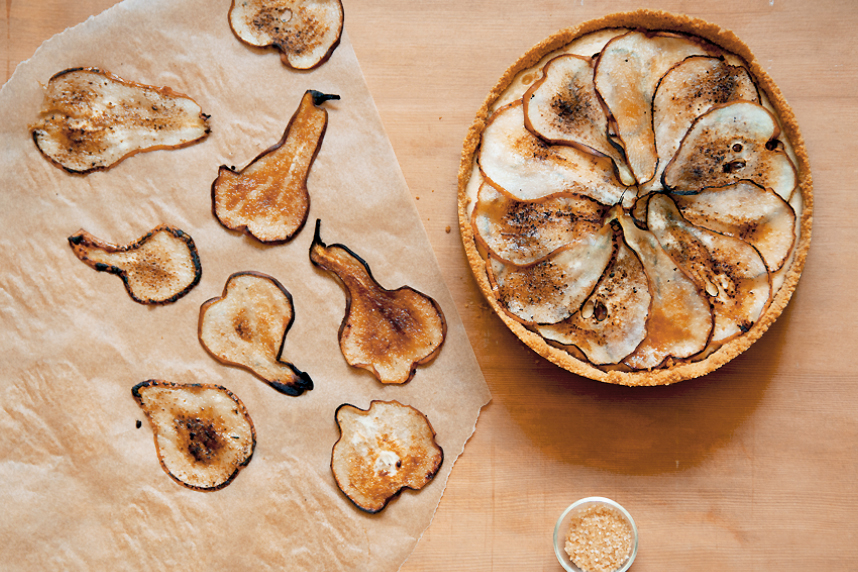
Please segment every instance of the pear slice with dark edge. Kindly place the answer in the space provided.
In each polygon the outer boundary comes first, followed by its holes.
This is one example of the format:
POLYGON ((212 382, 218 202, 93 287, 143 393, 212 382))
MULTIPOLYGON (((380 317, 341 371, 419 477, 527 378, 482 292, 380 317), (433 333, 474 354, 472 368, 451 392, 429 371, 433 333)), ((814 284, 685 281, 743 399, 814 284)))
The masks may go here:
POLYGON ((685 219, 694 225, 745 241, 759 251, 769 271, 774 272, 780 269, 791 254, 796 235, 796 214, 792 207, 777 194, 750 181, 741 181, 735 184, 720 188, 710 188, 693 195, 671 195, 674 201, 685 219))
POLYGON ((654 369, 670 358, 684 359, 699 353, 707 347, 714 325, 714 320, 709 300, 690 278, 684 273, 662 248, 652 233, 638 228, 632 219, 622 211, 618 211, 617 216, 622 228, 625 240, 638 256, 642 264, 648 280, 650 294, 652 298, 647 323, 647 335, 635 351, 624 359, 623 363, 636 370, 654 369))
POLYGON ((228 17, 231 30, 242 42, 257 47, 274 47, 279 50, 282 63, 294 69, 303 70, 312 69, 327 61, 340 42, 344 18, 343 6, 340 0, 233 0, 228 17))
POLYGON ((553 144, 573 145, 584 151, 611 158, 621 182, 626 185, 635 185, 635 179, 628 167, 623 152, 608 140, 608 120, 595 89, 593 76, 594 72, 592 59, 566 53, 551 60, 543 67, 543 76, 529 88, 522 99, 526 128, 538 136, 553 144))
POLYGON ((162 468, 176 482, 191 489, 201 491, 216 491, 229 485, 243 468, 249 464, 255 448, 256 438, 254 425, 242 401, 234 394, 222 386, 210 384, 180 384, 159 380, 148 380, 132 387, 132 395, 144 412, 153 431, 157 455, 162 468))
POLYGON ((217 219, 228 229, 245 232, 264 243, 281 243, 289 240, 305 225, 310 205, 310 196, 306 185, 310 170, 323 141, 328 121, 327 110, 319 106, 325 101, 339 99, 339 95, 329 95, 310 89, 304 94, 281 139, 277 144, 262 153, 239 172, 222 164, 212 187, 213 211, 217 219))
MULTIPOLYGON (((478 157, 480 168, 487 181, 518 200, 534 200, 561 192, 572 192, 586 196, 608 206, 616 204, 627 189, 615 178, 611 158, 593 155, 570 145, 551 145, 533 134, 525 128, 522 101, 518 100, 495 112, 483 132, 478 157)), ((631 201, 632 197, 628 192, 627 196, 631 201)))
POLYGON ((146 85, 123 79, 109 72, 95 68, 73 68, 55 74, 48 82, 37 120, 30 128, 33 139, 40 152, 55 164, 70 172, 82 174, 107 169, 136 153, 161 149, 177 149, 200 141, 209 135, 208 117, 194 100, 169 88, 146 85))
POLYGON ((225 285, 222 296, 210 299, 201 305, 198 329, 198 336, 203 347, 216 359, 226 364, 238 366, 248 370, 276 390, 287 395, 296 396, 313 389, 313 382, 309 375, 282 359, 287 334, 294 320, 292 296, 280 282, 270 276, 256 272, 239 272, 230 276, 225 285))
POLYGON ((623 146, 632 172, 641 185, 654 177, 658 163, 652 119, 652 102, 659 81, 669 69, 689 56, 709 54, 714 48, 701 40, 673 33, 632 31, 611 40, 602 51, 595 68, 594 82, 597 91, 606 105, 616 126, 616 133, 623 146))
POLYGON ((771 279, 765 263, 757 250, 742 240, 710 231, 688 223, 679 212, 675 204, 667 195, 657 194, 652 197, 648 204, 647 226, 667 253, 708 296, 713 308, 715 323, 711 343, 722 343, 746 332, 755 324, 768 305, 771 294, 771 279))
POLYGON ((310 250, 310 260, 317 267, 328 272, 338 280, 346 293, 346 311, 338 333, 340 347, 347 364, 368 370, 383 384, 402 384, 410 381, 415 374, 417 366, 428 363, 438 355, 446 336, 446 321, 438 304, 430 297, 408 286, 403 286, 395 290, 384 289, 374 278, 367 263, 347 247, 341 244, 327 245, 320 238, 321 221, 317 219, 314 238, 310 250))
POLYGON ((596 231, 582 234, 574 241, 542 261, 529 266, 508 265, 492 258, 487 266, 488 276, 501 307, 516 320, 528 324, 553 324, 565 319, 577 311, 592 292, 612 258, 614 246, 611 225, 604 225, 596 231))
POLYGON ((197 249, 191 237, 179 229, 163 225, 155 228, 139 239, 128 245, 115 245, 101 240, 82 229, 67 239, 73 252, 83 262, 96 270, 111 273, 120 277, 128 293, 134 301, 143 304, 165 304, 174 302, 185 295, 199 283, 202 271, 197 249))
POLYGON ((403 489, 420 490, 435 478, 443 462, 443 450, 436 442, 434 430, 425 415, 413 407, 394 401, 373 400, 366 411, 349 404, 343 404, 336 409, 335 417, 341 436, 332 448, 331 468, 338 487, 358 508, 369 513, 377 513, 386 507, 390 500, 399 495, 403 489))
POLYGON ((540 261, 558 249, 572 242, 579 236, 596 232, 602 226, 604 217, 609 207, 583 196, 574 194, 558 194, 531 201, 517 201, 498 191, 485 182, 479 190, 478 201, 472 215, 472 224, 477 240, 495 257, 504 262, 519 265, 527 265, 540 261))
POLYGON ((742 180, 749 180, 772 190, 785 200, 789 200, 797 184, 797 172, 791 160, 777 139, 780 134, 780 129, 774 116, 765 108, 753 102, 737 101, 714 107, 696 119, 684 137, 676 154, 664 170, 663 185, 673 193, 693 194, 705 188, 726 186, 742 180))

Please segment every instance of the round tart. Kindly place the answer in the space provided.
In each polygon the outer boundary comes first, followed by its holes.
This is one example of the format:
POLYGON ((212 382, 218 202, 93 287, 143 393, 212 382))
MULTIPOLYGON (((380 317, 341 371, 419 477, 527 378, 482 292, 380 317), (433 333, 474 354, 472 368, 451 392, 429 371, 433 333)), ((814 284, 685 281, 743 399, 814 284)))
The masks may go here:
POLYGON ((465 141, 459 176, 459 216, 465 250, 480 288, 495 312, 525 344, 560 367, 595 380, 626 385, 661 385, 697 377, 717 369, 747 349, 780 315, 796 287, 811 239, 812 184, 807 154, 793 113, 781 93, 745 44, 732 33, 702 20, 655 11, 642 10, 611 15, 557 32, 530 50, 508 69, 484 102, 465 141))

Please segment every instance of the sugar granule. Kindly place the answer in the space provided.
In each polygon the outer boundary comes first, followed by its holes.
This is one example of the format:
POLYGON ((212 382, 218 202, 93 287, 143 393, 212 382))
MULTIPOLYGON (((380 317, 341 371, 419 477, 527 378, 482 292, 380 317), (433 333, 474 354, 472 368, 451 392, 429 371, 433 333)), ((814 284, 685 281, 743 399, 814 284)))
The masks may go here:
POLYGON ((632 529, 624 517, 616 509, 600 505, 593 505, 572 514, 564 550, 577 567, 587 572, 614 572, 623 565, 631 554, 633 539, 632 529))

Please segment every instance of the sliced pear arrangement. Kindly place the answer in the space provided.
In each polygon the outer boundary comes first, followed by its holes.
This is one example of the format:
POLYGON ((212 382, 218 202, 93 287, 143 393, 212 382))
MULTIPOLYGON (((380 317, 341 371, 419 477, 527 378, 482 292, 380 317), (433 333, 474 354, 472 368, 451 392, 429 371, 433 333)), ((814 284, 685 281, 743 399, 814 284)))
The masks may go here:
POLYGON ((251 460, 256 442, 254 425, 242 401, 225 387, 211 384, 180 384, 159 380, 148 380, 132 387, 132 395, 145 414, 153 431, 157 455, 162 468, 176 482, 191 489, 201 491, 215 491, 228 486, 251 460))
POLYGON ((275 279, 259 272, 241 272, 231 275, 227 281, 222 295, 207 301, 201 306, 198 331, 200 342, 211 355, 225 364, 238 366, 248 370, 277 391, 293 397, 313 388, 313 382, 309 375, 298 369, 290 362, 282 361, 286 336, 295 318, 291 294, 275 279))
POLYGON ((336 411, 335 417, 341 434, 332 451, 331 468, 338 487, 358 508, 369 513, 378 513, 404 489, 419 490, 426 486, 438 472, 443 462, 443 450, 436 442, 434 430, 425 415, 415 408, 393 401, 373 401, 366 411, 349 404, 343 404, 336 411))
POLYGON ((98 271, 111 273, 120 277, 128 293, 134 301, 143 304, 165 304, 174 302, 185 295, 199 283, 202 271, 197 249, 191 237, 179 229, 168 226, 158 226, 137 240, 127 245, 116 245, 97 238, 82 229, 67 239, 73 252, 81 261, 98 271))
POLYGON ((406 285, 394 290, 386 290, 374 278, 367 263, 347 247, 341 244, 327 245, 320 238, 321 221, 317 220, 315 234, 310 250, 310 259, 315 266, 328 272, 338 280, 346 293, 346 312, 339 329, 339 342, 342 353, 349 365, 370 371, 383 384, 402 384, 410 381, 415 374, 417 366, 428 363, 437 356, 446 337, 446 322, 440 307, 432 298, 406 285))
POLYGON ((74 68, 57 73, 48 81, 37 121, 30 127, 33 139, 40 152, 51 161, 69 172, 85 174, 93 171, 107 169, 135 153, 160 149, 175 149, 198 142, 209 134, 208 118, 194 100, 167 87, 150 86, 123 79, 109 72, 95 68, 74 68))
POLYGON ((327 61, 340 42, 344 17, 341 0, 233 0, 228 16, 231 29, 240 40, 252 46, 261 47, 274 47, 280 51, 281 60, 285 66, 300 70, 312 69, 327 61))
POLYGON ((228 229, 245 232, 264 243, 280 243, 290 240, 305 224, 310 206, 310 199, 307 182, 310 170, 324 138, 328 118, 326 109, 320 106, 327 100, 340 99, 338 95, 325 94, 310 89, 303 96, 280 141, 275 145, 262 153, 239 172, 222 164, 212 187, 213 211, 218 220, 228 229))

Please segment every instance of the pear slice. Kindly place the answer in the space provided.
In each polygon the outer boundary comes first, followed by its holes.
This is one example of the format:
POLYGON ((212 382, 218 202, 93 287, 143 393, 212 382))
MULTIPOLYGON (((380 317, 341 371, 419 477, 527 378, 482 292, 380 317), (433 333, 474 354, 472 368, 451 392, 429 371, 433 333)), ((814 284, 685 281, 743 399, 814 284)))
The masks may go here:
POLYGON ((574 241, 578 237, 598 231, 609 208, 584 196, 573 194, 558 194, 531 201, 520 201, 510 198, 484 182, 479 191, 477 204, 472 214, 472 224, 477 240, 495 257, 504 262, 519 265, 528 265, 540 261, 558 249, 574 241))
POLYGON ((446 337, 446 321, 438 304, 430 297, 406 285, 395 290, 384 289, 373 277, 368 264, 344 245, 336 244, 329 246, 322 242, 320 235, 321 220, 317 220, 314 238, 310 250, 310 259, 313 264, 337 278, 346 293, 346 311, 338 333, 342 354, 349 365, 370 371, 382 384, 402 384, 410 381, 415 374, 417 366, 428 363, 437 356, 446 337))
POLYGON ((685 219, 694 225, 745 241, 754 247, 761 255, 771 273, 781 268, 790 255, 795 241, 796 215, 792 207, 783 199, 772 191, 749 181, 741 181, 723 188, 710 188, 693 195, 671 195, 685 219))
POLYGON ((165 304, 174 302, 188 293, 200 280, 202 270, 197 250, 192 238, 181 230, 168 226, 158 226, 131 244, 119 246, 101 240, 82 229, 67 239, 73 252, 83 262, 96 270, 111 273, 119 276, 132 300, 142 304, 165 304))
POLYGON ((443 451, 435 439, 435 432, 425 415, 415 408, 395 401, 382 401, 374 400, 366 411, 349 404, 343 404, 336 409, 335 418, 341 434, 332 451, 331 468, 338 487, 358 508, 369 513, 378 513, 405 488, 416 490, 423 489, 435 476, 443 463, 443 451))
POLYGON ((228 229, 242 231, 265 243, 281 243, 289 240, 305 225, 310 205, 310 196, 306 185, 309 172, 324 138, 328 119, 327 110, 320 107, 323 102, 340 97, 309 90, 304 94, 281 139, 277 144, 262 153, 243 169, 237 172, 222 164, 212 187, 213 211, 218 220, 228 229))
POLYGON ((771 280, 766 265, 757 250, 742 240, 710 231, 688 223, 681 215, 673 201, 663 193, 652 196, 648 204, 647 226, 667 253, 708 296, 713 308, 715 322, 711 343, 721 343, 749 331, 767 307, 771 293, 771 280))
POLYGON ((292 363, 281 361, 287 333, 295 319, 291 294, 275 279, 259 272, 239 272, 230 276, 225 285, 222 296, 210 299, 201 305, 198 329, 199 339, 204 348, 216 359, 226 364, 238 366, 248 370, 279 392, 292 396, 297 396, 314 387, 309 375, 295 367, 292 363))
POLYGON ((620 211, 618 216, 626 241, 639 257, 648 280, 650 294, 652 298, 647 323, 647 335, 635 351, 624 359, 623 363, 636 370, 652 369, 659 366, 669 358, 685 359, 701 352, 708 344, 714 324, 711 306, 707 298, 696 285, 674 262, 662 248, 652 233, 637 227, 631 217, 620 211))
POLYGON ((669 69, 689 56, 707 54, 711 49, 700 40, 673 33, 632 31, 611 40, 602 51, 595 68, 594 82, 597 91, 606 105, 616 125, 616 133, 624 148, 631 170, 640 185, 654 178, 658 161, 653 128, 652 103, 658 83, 669 69))
POLYGON ((608 119, 595 90, 592 59, 566 53, 549 61, 543 68, 543 77, 532 85, 522 98, 526 128, 549 143, 573 145, 588 153, 610 157, 622 183, 626 185, 635 185, 635 180, 626 163, 623 152, 608 140, 608 119))
POLYGON ((605 205, 614 205, 620 200, 627 189, 615 178, 611 158, 600 157, 568 145, 551 145, 536 136, 525 128, 522 102, 518 100, 499 110, 492 116, 483 133, 478 156, 479 165, 487 181, 519 200, 534 200, 561 192, 572 192, 589 197, 605 205))
POLYGON ((539 263, 528 266, 509 265, 494 259, 487 265, 489 280, 500 304, 514 319, 529 324, 553 324, 565 319, 577 311, 592 292, 612 258, 614 247, 611 227, 608 223, 594 232, 581 234, 576 240, 539 263))
POLYGON ((737 101, 714 107, 696 119, 684 137, 676 154, 664 170, 663 185, 675 193, 692 194, 704 188, 726 186, 742 180, 750 180, 766 188, 770 188, 785 200, 789 200, 797 184, 797 172, 791 160, 777 139, 780 134, 780 129, 774 116, 765 108, 753 102, 737 101))
POLYGON ((167 87, 149 86, 125 80, 110 73, 96 68, 74 68, 57 73, 48 81, 38 119, 30 128, 35 145, 45 157, 69 172, 86 174, 93 171, 106 169, 128 157, 139 152, 183 147, 204 139, 209 133, 208 118, 194 100, 167 87))
POLYGON ((261 47, 274 47, 279 50, 282 63, 294 69, 303 70, 312 69, 327 61, 340 42, 343 26, 344 14, 341 0, 233 0, 228 17, 231 29, 240 40, 252 46, 261 47))
POLYGON ((180 384, 159 380, 148 380, 132 387, 132 395, 144 412, 153 431, 157 455, 162 468, 177 483, 197 491, 213 491, 221 489, 231 483, 242 469, 249 464, 255 448, 256 438, 254 425, 242 401, 225 387, 211 384, 180 384))

